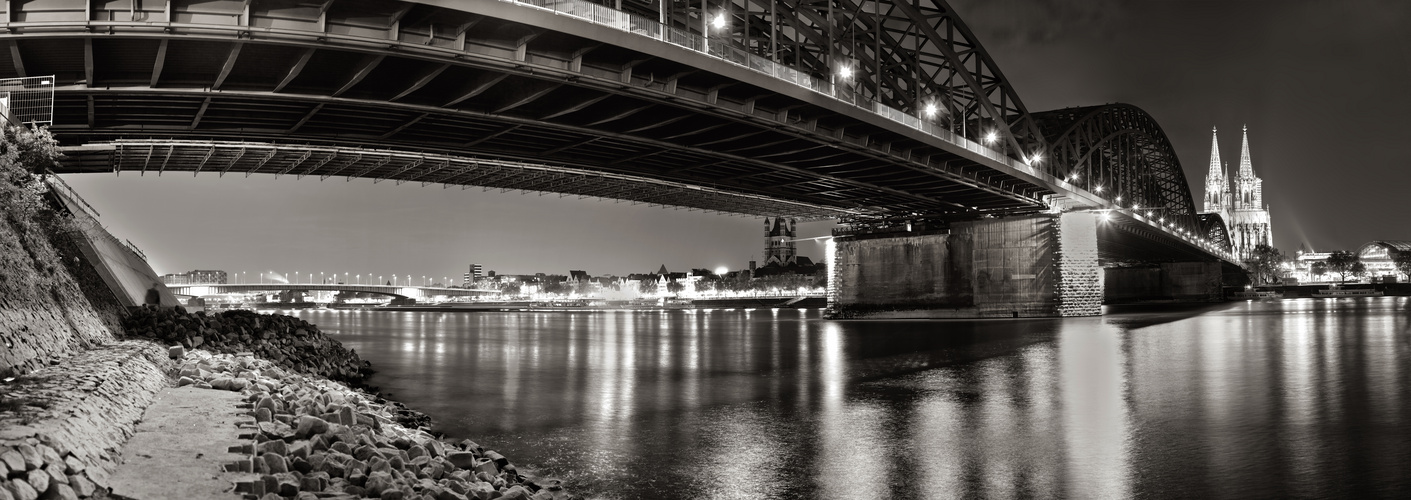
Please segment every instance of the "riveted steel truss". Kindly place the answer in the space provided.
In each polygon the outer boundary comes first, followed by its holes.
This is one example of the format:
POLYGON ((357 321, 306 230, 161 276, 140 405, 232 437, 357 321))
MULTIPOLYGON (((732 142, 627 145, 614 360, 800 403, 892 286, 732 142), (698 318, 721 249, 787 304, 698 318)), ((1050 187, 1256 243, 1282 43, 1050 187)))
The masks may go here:
POLYGON ((1214 213, 1202 213, 1198 215, 1202 229, 1201 233, 1210 241, 1218 245, 1219 248, 1228 249, 1233 249, 1232 242, 1228 232, 1227 227, 1221 215, 1214 213))
MULTIPOLYGON (((1063 109, 1035 114, 1037 123, 1049 140, 1047 157, 1059 175, 1073 185, 1111 200, 1117 207, 1134 211, 1165 226, 1207 237, 1209 233, 1199 217, 1186 179, 1175 152, 1156 120, 1139 108, 1124 103, 1101 106, 1063 109)), ((1227 237, 1222 244, 1229 249, 1227 237)))
POLYGON ((1044 138, 1016 93, 974 35, 944 0, 891 1, 841 0, 731 0, 722 4, 700 3, 707 9, 702 17, 699 7, 672 12, 675 25, 700 28, 700 18, 709 20, 723 14, 729 19, 721 28, 705 25, 708 36, 728 40, 734 45, 832 82, 839 94, 850 95, 857 102, 873 102, 934 121, 975 141, 983 140, 993 130, 998 139, 989 143, 1019 161, 1044 149, 1044 138))

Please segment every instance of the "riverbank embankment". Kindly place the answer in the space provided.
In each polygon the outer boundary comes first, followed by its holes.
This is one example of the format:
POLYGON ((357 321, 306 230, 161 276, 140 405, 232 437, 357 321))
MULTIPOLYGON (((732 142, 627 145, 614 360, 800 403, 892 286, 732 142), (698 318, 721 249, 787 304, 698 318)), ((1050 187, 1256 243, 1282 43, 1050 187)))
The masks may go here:
MULTIPOLYGON (((207 473, 239 471, 249 479, 213 490, 222 497, 272 500, 276 498, 489 499, 569 499, 556 481, 525 477, 505 458, 470 441, 442 442, 428 432, 426 416, 349 385, 362 382, 371 368, 355 354, 298 318, 241 312, 217 315, 189 314, 180 308, 124 307, 75 239, 85 237, 64 207, 46 201, 44 181, 32 173, 51 168, 58 151, 47 131, 4 126, 0 141, 0 500, 111 498, 110 485, 126 459, 122 450, 160 394, 179 386, 234 391, 240 398, 196 398, 214 401, 244 401, 239 408, 175 408, 196 417, 216 413, 235 416, 242 430, 228 448, 241 457, 207 473)), ((152 466, 136 472, 138 479, 156 486, 151 498, 181 498, 178 472, 152 466)), ((149 267, 141 277, 156 280, 149 267)))

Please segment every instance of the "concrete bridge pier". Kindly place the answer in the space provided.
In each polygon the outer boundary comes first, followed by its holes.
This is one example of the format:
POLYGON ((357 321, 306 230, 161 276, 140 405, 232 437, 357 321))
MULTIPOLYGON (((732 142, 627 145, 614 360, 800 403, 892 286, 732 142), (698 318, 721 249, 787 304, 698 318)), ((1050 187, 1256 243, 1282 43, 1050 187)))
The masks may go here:
POLYGON ((835 238, 831 245, 832 273, 829 290, 829 309, 836 318, 944 318, 1098 316, 1103 300, 1103 271, 1098 260, 1097 235, 1097 214, 1088 211, 954 222, 943 230, 843 236, 835 238))

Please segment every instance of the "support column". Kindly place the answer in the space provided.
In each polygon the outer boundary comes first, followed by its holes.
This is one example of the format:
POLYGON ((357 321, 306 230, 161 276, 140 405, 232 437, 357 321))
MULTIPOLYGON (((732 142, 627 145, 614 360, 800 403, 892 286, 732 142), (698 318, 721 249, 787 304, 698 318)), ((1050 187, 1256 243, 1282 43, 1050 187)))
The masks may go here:
POLYGON ((830 248, 829 310, 835 317, 904 318, 1033 317, 1099 315, 1102 296, 1101 269, 1097 261, 1096 216, 1087 212, 1059 215, 1047 214, 951 223, 949 229, 924 233, 901 232, 877 236, 836 237, 830 248))
POLYGON ((1059 269, 1058 298, 1058 315, 1063 317, 1100 315, 1104 292, 1103 268, 1099 264, 1097 241, 1097 222, 1098 214, 1090 212, 1067 212, 1059 216, 1058 230, 1059 234, 1058 265, 1059 269))

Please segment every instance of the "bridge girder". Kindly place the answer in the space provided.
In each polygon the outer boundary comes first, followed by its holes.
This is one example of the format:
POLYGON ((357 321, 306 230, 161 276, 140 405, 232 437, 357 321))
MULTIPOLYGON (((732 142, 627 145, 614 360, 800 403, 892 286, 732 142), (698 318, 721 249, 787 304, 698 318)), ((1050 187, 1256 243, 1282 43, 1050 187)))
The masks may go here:
MULTIPOLYGON (((487 0, 454 3, 332 0, 319 5, 261 0, 228 3, 175 0, 163 3, 73 5, 59 0, 16 3, 9 25, 10 64, 0 61, 0 78, 52 72, 58 85, 55 132, 68 145, 134 139, 295 142, 541 163, 559 168, 642 177, 821 207, 843 214, 982 213, 1040 210, 1053 185, 1044 181, 1048 166, 1007 168, 1042 136, 994 64, 945 2, 892 4, 736 2, 743 28, 690 51, 699 24, 682 20, 655 39, 615 31, 559 13, 587 7, 596 21, 608 11, 585 3, 528 1, 551 11, 487 0), (781 59, 778 51, 763 51, 759 31, 768 25, 773 42, 815 41, 808 49, 834 58, 805 58, 793 76, 826 82, 833 74, 827 61, 856 58, 855 86, 821 89, 785 83, 753 66, 781 59), (977 138, 992 125, 1005 137, 1000 163, 916 129, 923 126, 977 138), (937 121, 898 126, 896 113, 915 115, 932 101, 940 103, 937 121), (890 165, 897 175, 860 177, 845 173, 860 163, 890 165), (810 151, 756 159, 751 149, 810 151), (856 104, 879 103, 864 111, 836 99, 850 96, 856 104), (745 67, 709 58, 700 49, 745 67)), ((236 172, 262 155, 228 158, 212 152, 207 166, 221 173, 236 172)), ((311 175, 322 159, 317 156, 287 174, 311 175)), ((154 162, 179 162, 171 151, 149 150, 154 162)), ((640 20, 606 16, 636 32, 640 20)), ((750 212, 754 215, 818 216, 813 213, 750 212)), ((97 172, 95 157, 77 162, 97 172)), ((694 206, 730 212, 733 207, 694 206)))

